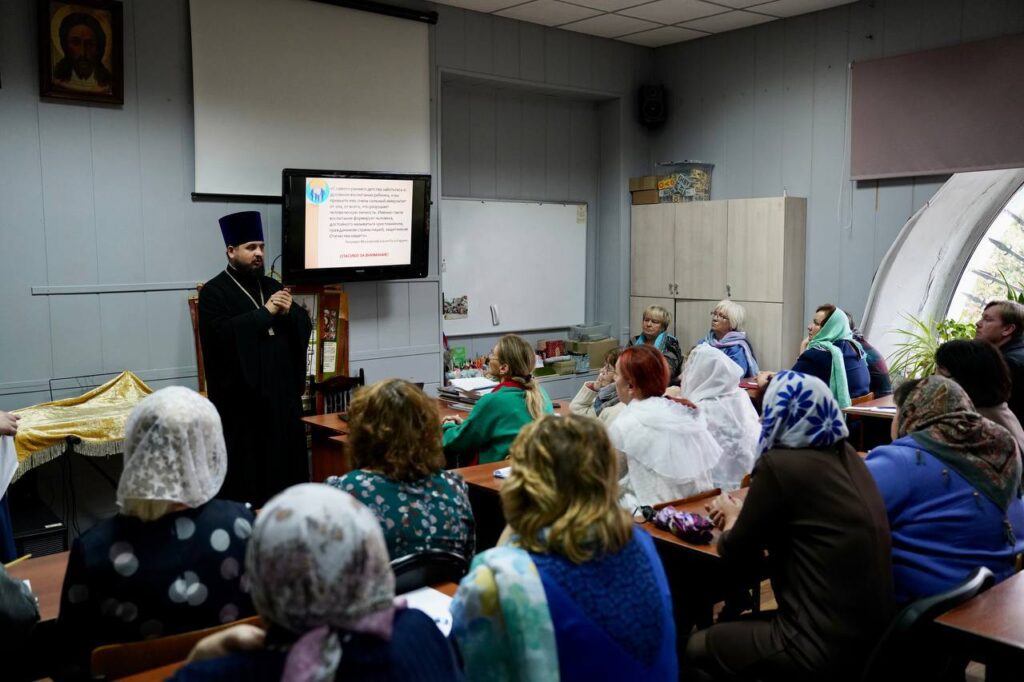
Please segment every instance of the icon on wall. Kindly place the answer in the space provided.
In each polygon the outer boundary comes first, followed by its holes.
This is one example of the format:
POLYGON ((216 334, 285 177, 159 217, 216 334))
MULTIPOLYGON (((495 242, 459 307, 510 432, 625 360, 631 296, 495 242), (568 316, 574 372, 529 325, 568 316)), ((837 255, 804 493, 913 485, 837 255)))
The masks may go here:
POLYGON ((42 97, 112 104, 123 104, 123 3, 112 0, 78 0, 71 2, 56 0, 38 0, 39 20, 40 93, 42 97))

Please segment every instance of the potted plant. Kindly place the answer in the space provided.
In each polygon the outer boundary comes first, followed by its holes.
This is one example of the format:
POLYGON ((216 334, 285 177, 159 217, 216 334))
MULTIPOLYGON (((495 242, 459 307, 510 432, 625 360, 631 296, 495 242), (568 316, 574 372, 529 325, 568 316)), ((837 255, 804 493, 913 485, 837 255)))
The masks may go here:
MULTIPOLYGON (((890 372, 894 380, 899 378, 903 380, 925 377, 935 372, 935 353, 940 344, 956 339, 973 339, 975 334, 975 324, 948 319, 936 322, 932 317, 926 321, 909 314, 901 315, 909 324, 909 328, 894 331, 904 339, 896 345, 897 350, 889 356, 890 372)), ((901 382, 894 381, 894 385, 901 382)))

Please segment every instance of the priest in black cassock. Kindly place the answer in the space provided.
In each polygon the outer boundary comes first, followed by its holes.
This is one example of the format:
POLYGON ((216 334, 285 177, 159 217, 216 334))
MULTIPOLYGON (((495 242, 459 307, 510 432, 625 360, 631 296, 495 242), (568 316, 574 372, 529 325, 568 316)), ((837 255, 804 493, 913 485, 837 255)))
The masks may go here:
POLYGON ((215 404, 222 420, 228 455, 228 471, 219 497, 261 506, 273 495, 294 484, 310 480, 304 426, 301 420, 301 397, 304 390, 307 348, 312 327, 305 309, 292 303, 291 294, 278 282, 264 275, 264 240, 260 212, 248 211, 227 215, 219 220, 227 251, 227 267, 202 287, 198 303, 199 325, 209 398, 215 404))

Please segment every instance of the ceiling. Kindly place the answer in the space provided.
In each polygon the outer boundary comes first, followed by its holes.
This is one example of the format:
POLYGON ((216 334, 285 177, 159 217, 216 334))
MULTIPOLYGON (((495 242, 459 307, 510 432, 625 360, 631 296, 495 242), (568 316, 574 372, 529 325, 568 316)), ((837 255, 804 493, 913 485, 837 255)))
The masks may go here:
POLYGON ((651 47, 658 47, 698 38, 851 3, 857 0, 433 0, 439 3, 523 21, 651 47))

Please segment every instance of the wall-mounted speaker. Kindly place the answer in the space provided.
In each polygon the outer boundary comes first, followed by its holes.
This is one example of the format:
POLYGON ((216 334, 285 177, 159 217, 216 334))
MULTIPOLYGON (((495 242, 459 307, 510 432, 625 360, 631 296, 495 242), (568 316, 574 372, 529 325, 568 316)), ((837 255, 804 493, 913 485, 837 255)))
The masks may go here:
POLYGON ((638 113, 640 123, 649 128, 658 128, 667 121, 667 95, 664 86, 658 85, 641 85, 638 92, 638 113))

